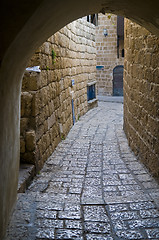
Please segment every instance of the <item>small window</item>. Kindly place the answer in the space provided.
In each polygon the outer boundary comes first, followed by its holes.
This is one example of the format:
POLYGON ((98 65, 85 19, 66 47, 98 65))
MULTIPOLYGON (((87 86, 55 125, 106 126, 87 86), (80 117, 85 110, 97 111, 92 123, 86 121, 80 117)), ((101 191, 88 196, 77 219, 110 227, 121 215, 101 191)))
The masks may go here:
POLYGON ((124 57, 124 49, 122 49, 122 57, 124 57))
MULTIPOLYGON (((119 55, 119 48, 120 50, 119 44, 121 47, 124 43, 124 17, 120 16, 117 16, 117 58, 121 57, 119 55)), ((124 57, 124 53, 122 49, 122 57, 124 57)))
POLYGON ((93 15, 88 15, 87 17, 87 21, 95 25, 96 26, 98 26, 98 14, 91 14, 93 15))
POLYGON ((93 85, 87 86, 87 99, 88 101, 96 98, 95 85, 94 83, 93 85))

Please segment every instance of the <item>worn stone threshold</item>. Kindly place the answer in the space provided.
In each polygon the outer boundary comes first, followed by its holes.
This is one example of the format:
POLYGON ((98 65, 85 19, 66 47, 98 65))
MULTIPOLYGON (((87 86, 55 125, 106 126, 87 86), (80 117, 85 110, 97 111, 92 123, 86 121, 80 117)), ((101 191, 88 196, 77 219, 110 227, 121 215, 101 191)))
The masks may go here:
POLYGON ((123 102, 123 96, 104 96, 98 95, 97 97, 99 101, 110 102, 124 103, 123 102))
POLYGON ((29 164, 21 163, 19 169, 19 174, 18 187, 17 191, 18 193, 22 193, 25 192, 25 191, 31 182, 33 178, 35 175, 35 166, 31 164, 29 164))

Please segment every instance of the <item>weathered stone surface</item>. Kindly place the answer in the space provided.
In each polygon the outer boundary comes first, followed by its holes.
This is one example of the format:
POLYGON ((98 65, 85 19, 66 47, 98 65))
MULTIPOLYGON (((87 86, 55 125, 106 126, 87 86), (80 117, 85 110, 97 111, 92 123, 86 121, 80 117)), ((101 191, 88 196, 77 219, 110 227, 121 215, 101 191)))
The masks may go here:
POLYGON ((32 107, 32 94, 31 94, 28 92, 23 92, 21 96, 21 116, 24 117, 29 117, 31 115, 32 107))
POLYGON ((35 131, 28 131, 30 132, 26 132, 26 149, 29 151, 34 151, 35 149, 35 143, 36 145, 35 138, 35 131))
POLYGON ((20 141, 20 151, 21 153, 25 153, 25 142, 23 138, 21 136, 20 141))
POLYGON ((159 91, 158 86, 159 80, 159 76, 158 72, 159 64, 158 58, 159 54, 159 39, 153 35, 145 29, 136 24, 129 21, 130 20, 125 20, 125 26, 126 30, 125 35, 125 43, 124 84, 124 128, 130 145, 132 149, 139 158, 150 170, 154 176, 159 177, 159 116, 159 99, 158 95, 159 91))
POLYGON ((87 98, 87 81, 95 81, 96 66, 95 43, 95 26, 83 19, 79 19, 65 27, 47 40, 38 50, 29 62, 28 66, 40 65, 41 72, 27 72, 24 74, 22 90, 21 105, 21 159, 27 162, 31 162, 31 151, 34 151, 34 162, 36 165, 38 170, 46 159, 49 154, 51 154, 55 147, 59 143, 60 139, 64 139, 73 124, 72 119, 72 96, 70 91, 74 91, 74 108, 76 121, 81 116, 86 113, 88 109, 87 98), (25 133, 34 130, 35 132, 35 142, 25 133), (75 82, 75 86, 71 88, 71 81, 73 78, 75 82), (52 58, 53 54, 56 54, 56 58, 52 58))

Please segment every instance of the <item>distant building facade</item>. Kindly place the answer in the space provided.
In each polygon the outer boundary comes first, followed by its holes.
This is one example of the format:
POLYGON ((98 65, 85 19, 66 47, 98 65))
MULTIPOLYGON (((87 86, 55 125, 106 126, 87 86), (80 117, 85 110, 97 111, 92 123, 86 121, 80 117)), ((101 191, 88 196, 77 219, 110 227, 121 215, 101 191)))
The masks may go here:
POLYGON ((123 75, 124 53, 124 18, 116 15, 110 14, 98 14, 98 26, 96 26, 96 39, 97 61, 97 73, 96 77, 97 83, 97 92, 99 96, 105 96, 109 95, 122 96, 123 94, 123 75))

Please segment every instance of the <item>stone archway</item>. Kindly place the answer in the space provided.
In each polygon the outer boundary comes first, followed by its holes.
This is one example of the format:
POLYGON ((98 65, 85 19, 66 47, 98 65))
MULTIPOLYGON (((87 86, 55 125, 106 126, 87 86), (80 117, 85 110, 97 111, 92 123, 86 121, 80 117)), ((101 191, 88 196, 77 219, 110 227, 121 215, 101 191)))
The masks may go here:
POLYGON ((155 0, 151 1, 123 0, 118 1, 104 0, 99 0, 75 1, 71 0, 63 1, 41 1, 12 1, 8 0, 1 3, 1 36, 0 63, 0 77, 1 81, 0 90, 0 107, 1 111, 0 128, 0 157, 1 161, 0 180, 0 209, 3 209, 0 212, 0 238, 3 237, 10 213, 16 199, 16 194, 18 174, 19 154, 19 124, 21 79, 27 62, 37 47, 39 46, 50 36, 68 23, 82 16, 98 12, 109 12, 124 16, 135 21, 154 33, 159 36, 159 21, 158 4, 155 0))

